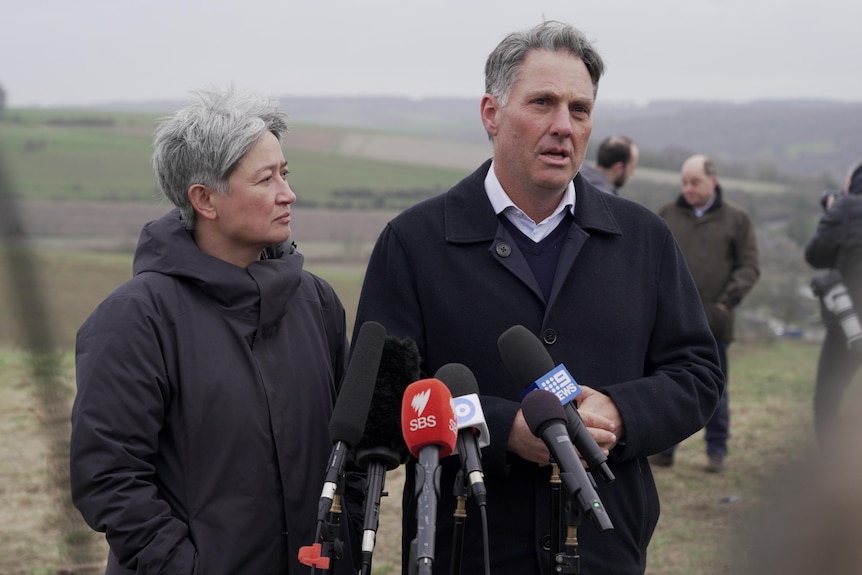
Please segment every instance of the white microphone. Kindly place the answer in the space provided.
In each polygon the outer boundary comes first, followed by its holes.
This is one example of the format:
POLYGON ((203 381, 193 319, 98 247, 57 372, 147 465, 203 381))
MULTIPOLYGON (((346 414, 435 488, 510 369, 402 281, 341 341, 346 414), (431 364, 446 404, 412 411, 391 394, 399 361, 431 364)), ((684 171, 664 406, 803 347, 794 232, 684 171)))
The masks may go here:
POLYGON ((462 468, 468 479, 473 495, 480 506, 485 506, 487 502, 487 494, 482 466, 480 449, 490 444, 490 435, 478 394, 478 384, 472 371, 463 364, 451 363, 443 366, 435 373, 435 377, 445 383, 453 395, 454 408, 458 426, 458 436, 454 453, 460 456, 462 468))

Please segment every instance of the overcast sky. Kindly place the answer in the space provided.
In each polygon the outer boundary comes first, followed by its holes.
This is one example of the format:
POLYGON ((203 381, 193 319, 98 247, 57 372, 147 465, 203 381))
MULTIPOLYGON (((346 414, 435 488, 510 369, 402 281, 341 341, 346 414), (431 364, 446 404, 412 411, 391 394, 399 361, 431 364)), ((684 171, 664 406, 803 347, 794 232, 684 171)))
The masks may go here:
POLYGON ((209 85, 231 83, 277 96, 382 95, 480 97, 483 92, 483 64, 488 53, 505 34, 550 19, 564 20, 582 29, 603 54, 607 68, 599 89, 599 100, 642 102, 661 99, 731 100, 821 98, 862 102, 862 0, 465 0, 193 0, 145 0, 137 3, 113 0, 3 0, 3 30, 0 34, 0 80, 10 106, 57 106, 188 98, 192 90, 209 85))

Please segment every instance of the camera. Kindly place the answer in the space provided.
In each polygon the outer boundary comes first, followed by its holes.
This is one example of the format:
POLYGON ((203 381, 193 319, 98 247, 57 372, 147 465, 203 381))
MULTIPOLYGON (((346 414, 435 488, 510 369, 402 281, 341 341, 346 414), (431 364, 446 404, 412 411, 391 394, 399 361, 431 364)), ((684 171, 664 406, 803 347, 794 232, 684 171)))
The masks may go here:
POLYGON ((812 292, 819 297, 824 309, 832 315, 839 323, 844 333, 848 349, 857 352, 862 351, 862 326, 846 287, 840 274, 836 269, 814 278, 811 284, 812 292))
POLYGON ((820 205, 825 212, 829 206, 829 198, 833 198, 833 202, 839 198, 843 192, 826 189, 828 190, 823 190, 820 194, 820 205))

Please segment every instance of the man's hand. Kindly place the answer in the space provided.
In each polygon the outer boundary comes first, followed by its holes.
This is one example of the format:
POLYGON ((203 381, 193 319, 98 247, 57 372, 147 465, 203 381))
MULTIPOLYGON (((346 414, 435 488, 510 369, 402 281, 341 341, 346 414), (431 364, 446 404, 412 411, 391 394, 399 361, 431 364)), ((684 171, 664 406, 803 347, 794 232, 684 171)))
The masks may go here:
POLYGON ((542 466, 550 465, 550 453, 543 440, 533 435, 524 418, 522 411, 519 409, 515 417, 510 433, 508 441, 508 450, 526 460, 534 462, 542 466))
POLYGON ((624 425, 618 410, 610 397, 587 386, 581 385, 582 392, 576 399, 579 414, 584 424, 601 449, 607 454, 624 435, 624 425))

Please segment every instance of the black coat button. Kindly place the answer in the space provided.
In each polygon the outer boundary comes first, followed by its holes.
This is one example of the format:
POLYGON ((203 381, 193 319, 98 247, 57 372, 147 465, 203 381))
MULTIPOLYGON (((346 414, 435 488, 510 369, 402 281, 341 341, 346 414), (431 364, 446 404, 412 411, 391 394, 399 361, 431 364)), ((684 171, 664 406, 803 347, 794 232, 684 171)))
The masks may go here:
POLYGON ((546 534, 541 537, 540 542, 541 548, 545 551, 550 551, 551 545, 551 538, 549 534, 546 534))
POLYGON ((512 250, 508 243, 503 242, 499 242, 496 246, 496 252, 498 256, 505 258, 512 254, 512 250))
POLYGON ((554 329, 546 329, 543 333, 543 340, 546 344, 551 345, 555 343, 557 339, 557 335, 554 329))

